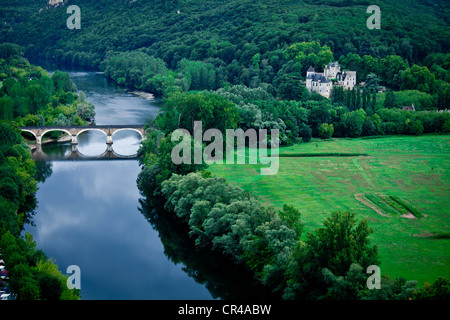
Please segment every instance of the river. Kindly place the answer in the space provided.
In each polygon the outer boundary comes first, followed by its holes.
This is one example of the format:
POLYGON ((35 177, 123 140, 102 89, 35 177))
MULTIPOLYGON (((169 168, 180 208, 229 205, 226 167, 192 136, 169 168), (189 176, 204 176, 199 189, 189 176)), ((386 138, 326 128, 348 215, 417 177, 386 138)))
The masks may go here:
MULTIPOLYGON (((174 258, 167 255, 159 234, 140 211, 140 195, 136 185, 136 179, 140 169, 137 160, 123 160, 119 161, 53 161, 46 164, 48 177, 38 185, 39 189, 37 193, 38 207, 33 218, 34 226, 28 225, 25 230, 31 233, 38 245, 49 257, 54 258, 63 274, 71 264, 79 266, 81 273, 81 298, 86 300, 135 299, 212 299, 212 296, 204 284, 197 283, 183 263, 174 263, 174 258)), ((109 81, 103 74, 94 72, 68 72, 78 89, 85 92, 87 100, 93 103, 96 108, 95 122, 99 125, 131 124, 138 125, 147 123, 154 119, 161 106, 161 100, 148 100, 131 93, 109 81)), ((81 153, 93 156, 102 154, 106 149, 106 136, 99 132, 85 132, 80 135, 78 148, 81 153)), ((114 137, 113 147, 116 152, 125 155, 135 154, 139 146, 139 134, 130 131, 117 133, 114 137)), ((43 150, 47 153, 70 153, 70 142, 54 145, 44 145, 43 150)))

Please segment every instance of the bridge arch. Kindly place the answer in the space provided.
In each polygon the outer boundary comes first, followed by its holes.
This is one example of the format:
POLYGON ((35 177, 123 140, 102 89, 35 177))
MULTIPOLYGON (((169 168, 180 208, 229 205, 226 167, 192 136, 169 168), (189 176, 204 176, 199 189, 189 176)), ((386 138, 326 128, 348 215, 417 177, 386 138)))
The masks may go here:
POLYGON ((40 136, 42 141, 44 137, 47 133, 57 131, 67 133, 71 138, 72 136, 72 134, 68 130, 60 128, 53 128, 44 130, 43 131, 40 136))
POLYGON ((35 133, 31 130, 25 129, 21 129, 22 132, 26 132, 32 134, 37 141, 37 137, 35 133))
POLYGON ((79 131, 76 135, 77 140, 78 140, 78 136, 82 133, 88 131, 97 131, 102 132, 107 138, 108 136, 108 135, 104 130, 95 128, 85 128, 87 129, 83 129, 79 131))
POLYGON ((117 132, 124 131, 133 131, 139 133, 139 134, 141 138, 141 142, 144 138, 144 137, 141 131, 137 129, 133 128, 123 128, 115 130, 113 134, 111 135, 114 136, 117 132))

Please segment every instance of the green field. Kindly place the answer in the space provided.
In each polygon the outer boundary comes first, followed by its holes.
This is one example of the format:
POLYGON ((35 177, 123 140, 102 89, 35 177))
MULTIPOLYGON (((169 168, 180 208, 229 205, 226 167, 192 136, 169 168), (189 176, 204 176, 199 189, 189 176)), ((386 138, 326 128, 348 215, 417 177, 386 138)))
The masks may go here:
POLYGON ((423 135, 418 137, 408 136, 385 137, 374 139, 336 139, 325 141, 319 140, 287 147, 280 149, 280 162, 278 174, 270 176, 260 175, 260 165, 211 165, 210 169, 213 174, 226 177, 228 181, 250 191, 265 203, 274 205, 278 209, 285 203, 293 205, 300 210, 307 232, 319 227, 324 219, 333 211, 353 211, 358 219, 366 218, 375 232, 371 236, 372 243, 378 246, 382 272, 393 277, 403 277, 409 280, 418 280, 421 286, 425 281, 431 283, 439 276, 450 278, 450 206, 449 202, 450 186, 450 136, 423 135), (363 156, 329 156, 337 153, 356 154, 368 154, 363 156), (311 154, 329 154, 324 156, 307 156, 311 154), (370 201, 361 202, 356 198, 362 198, 370 201), (412 210, 415 214, 407 215, 412 210))

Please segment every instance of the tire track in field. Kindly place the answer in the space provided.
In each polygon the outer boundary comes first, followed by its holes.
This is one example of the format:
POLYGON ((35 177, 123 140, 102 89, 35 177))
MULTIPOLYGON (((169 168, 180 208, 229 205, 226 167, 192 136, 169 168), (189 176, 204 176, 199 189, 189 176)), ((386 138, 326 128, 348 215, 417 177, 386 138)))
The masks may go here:
POLYGON ((366 173, 364 169, 358 161, 359 157, 355 157, 352 161, 359 171, 360 171, 362 176, 369 185, 371 188, 376 189, 375 185, 373 183, 366 173))

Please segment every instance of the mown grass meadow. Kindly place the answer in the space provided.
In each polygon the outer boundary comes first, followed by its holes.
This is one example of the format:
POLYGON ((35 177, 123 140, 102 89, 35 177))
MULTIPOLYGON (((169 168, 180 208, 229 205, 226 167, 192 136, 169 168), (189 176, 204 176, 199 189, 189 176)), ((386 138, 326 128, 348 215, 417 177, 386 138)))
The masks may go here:
POLYGON ((393 137, 318 140, 280 148, 280 161, 278 174, 270 176, 260 175, 261 164, 230 165, 216 164, 210 166, 211 173, 228 178, 229 183, 234 183, 256 195, 261 201, 279 208, 284 204, 294 205, 301 212, 305 227, 304 234, 320 226, 323 220, 333 211, 354 211, 358 219, 366 218, 375 232, 371 236, 372 242, 378 246, 382 272, 392 277, 403 277, 409 280, 418 280, 421 286, 425 281, 431 283, 439 276, 450 277, 450 248, 448 235, 450 231, 450 206, 449 202, 450 180, 450 135, 424 135, 419 137, 413 136, 397 136, 393 137), (367 199, 374 198, 386 205, 390 212, 384 212, 382 206, 378 207, 383 215, 358 200, 358 194, 367 199), (404 214, 414 210, 413 215, 404 214))

